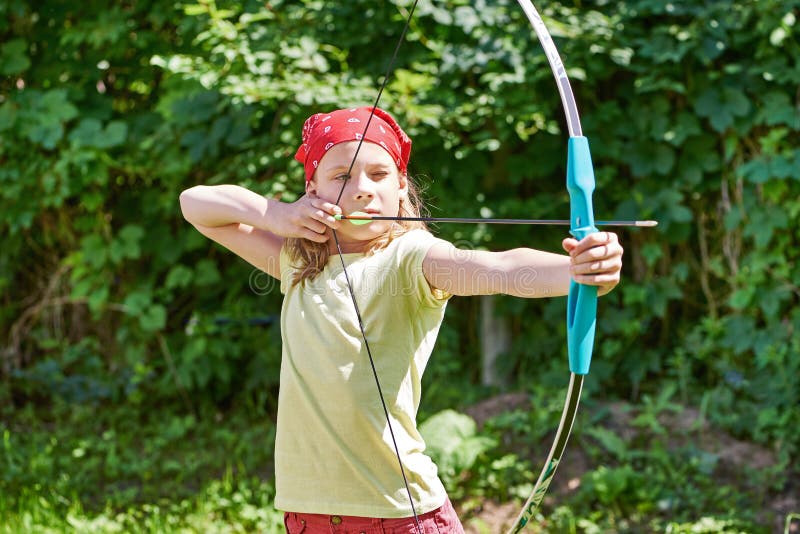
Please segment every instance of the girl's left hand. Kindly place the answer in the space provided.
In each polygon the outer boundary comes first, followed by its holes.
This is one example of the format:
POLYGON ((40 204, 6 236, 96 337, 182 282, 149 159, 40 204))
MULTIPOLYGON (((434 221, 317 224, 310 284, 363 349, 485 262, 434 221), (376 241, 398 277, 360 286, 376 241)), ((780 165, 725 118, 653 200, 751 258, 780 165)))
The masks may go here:
POLYGON ((564 249, 571 257, 570 274, 576 282, 587 285, 598 286, 598 296, 607 294, 619 283, 622 264, 623 249, 619 242, 616 234, 611 232, 596 232, 584 238, 580 242, 573 238, 567 238, 563 240, 562 245, 564 249))

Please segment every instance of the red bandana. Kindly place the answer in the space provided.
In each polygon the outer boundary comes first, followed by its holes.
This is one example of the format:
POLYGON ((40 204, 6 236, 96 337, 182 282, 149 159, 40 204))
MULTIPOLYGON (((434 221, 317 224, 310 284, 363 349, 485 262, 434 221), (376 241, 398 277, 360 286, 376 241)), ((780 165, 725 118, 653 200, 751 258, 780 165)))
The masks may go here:
POLYGON ((328 113, 319 113, 311 116, 305 122, 302 134, 302 143, 295 155, 295 159, 304 165, 307 182, 311 180, 320 160, 330 148, 340 143, 360 140, 363 134, 365 140, 380 145, 391 155, 401 173, 406 173, 411 149, 411 140, 392 117, 382 109, 376 108, 368 129, 365 135, 364 130, 373 107, 365 107, 336 110, 328 113))

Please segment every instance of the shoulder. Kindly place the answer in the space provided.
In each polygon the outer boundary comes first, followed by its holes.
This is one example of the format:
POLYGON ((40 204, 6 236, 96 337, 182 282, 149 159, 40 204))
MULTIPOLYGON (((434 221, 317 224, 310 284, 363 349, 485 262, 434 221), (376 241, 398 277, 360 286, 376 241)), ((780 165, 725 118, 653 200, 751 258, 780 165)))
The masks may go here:
POLYGON ((387 248, 388 256, 394 259, 396 269, 417 289, 416 293, 422 295, 423 300, 433 305, 440 306, 449 298, 449 294, 436 288, 429 283, 426 271, 430 256, 434 251, 438 251, 435 255, 445 255, 456 248, 449 242, 435 236, 425 229, 416 229, 407 232, 393 241, 387 248))
POLYGON ((396 267, 408 266, 412 268, 419 268, 431 249, 449 246, 453 246, 448 242, 435 236, 426 229, 414 229, 408 231, 392 240, 380 253, 386 260, 394 263, 396 267))
POLYGON ((387 249, 394 249, 399 253, 426 252, 433 246, 437 244, 448 244, 450 243, 435 236, 429 231, 425 229, 413 229, 394 239, 387 247, 387 249))

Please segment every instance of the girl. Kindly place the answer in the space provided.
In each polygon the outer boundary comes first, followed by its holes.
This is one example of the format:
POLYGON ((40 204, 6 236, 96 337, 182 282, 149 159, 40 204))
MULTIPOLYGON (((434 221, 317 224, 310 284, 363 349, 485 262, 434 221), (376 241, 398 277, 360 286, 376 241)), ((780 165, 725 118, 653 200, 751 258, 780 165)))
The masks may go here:
POLYGON ((421 380, 442 320, 449 296, 503 293, 523 297, 566 296, 571 280, 597 286, 603 295, 618 285, 623 251, 614 233, 598 232, 580 241, 564 239, 565 256, 524 248, 501 252, 465 251, 432 236, 421 222, 380 220, 359 226, 333 216, 356 211, 385 216, 419 216, 419 202, 407 171, 412 142, 390 115, 378 108, 364 107, 314 115, 306 121, 296 158, 305 167, 306 195, 292 204, 280 202, 232 185, 192 187, 179 197, 184 217, 202 233, 280 281, 283 298, 281 321, 283 343, 275 457, 277 494, 274 506, 285 511, 285 524, 289 534, 322 532, 391 533, 464 532, 415 425, 421 380), (378 377, 382 398, 375 392, 378 377))

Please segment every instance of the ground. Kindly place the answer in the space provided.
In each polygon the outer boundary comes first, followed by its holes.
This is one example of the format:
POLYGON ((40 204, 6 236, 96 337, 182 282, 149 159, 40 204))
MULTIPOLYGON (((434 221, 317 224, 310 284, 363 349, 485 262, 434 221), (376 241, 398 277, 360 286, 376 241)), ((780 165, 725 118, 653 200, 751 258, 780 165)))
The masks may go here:
MULTIPOLYGON (((714 473, 715 479, 722 483, 737 485, 747 470, 762 470, 774 466, 777 461, 777 453, 766 447, 737 439, 723 431, 712 427, 696 408, 681 407, 658 415, 658 422, 666 431, 668 448, 674 450, 688 443, 719 458, 714 473)), ((796 477, 790 479, 783 489, 771 494, 769 502, 761 504, 763 522, 771 524, 773 533, 800 534, 800 516, 785 531, 786 518, 791 514, 800 513, 800 480, 796 477)), ((593 467, 588 455, 573 443, 572 448, 568 443, 563 462, 559 467, 545 500, 546 505, 563 501, 580 486, 581 477, 593 467)), ((517 503, 497 503, 488 501, 466 515, 465 527, 468 534, 481 534, 503 532, 511 525, 520 510, 517 503)), ((530 399, 526 394, 510 393, 492 397, 466 410, 480 426, 488 419, 503 412, 530 408, 530 399)), ((608 414, 602 424, 625 441, 633 440, 642 429, 631 424, 637 414, 635 409, 627 403, 618 402, 592 408, 608 414)), ((552 434, 546 437, 538 464, 543 462, 553 438, 552 434)))

